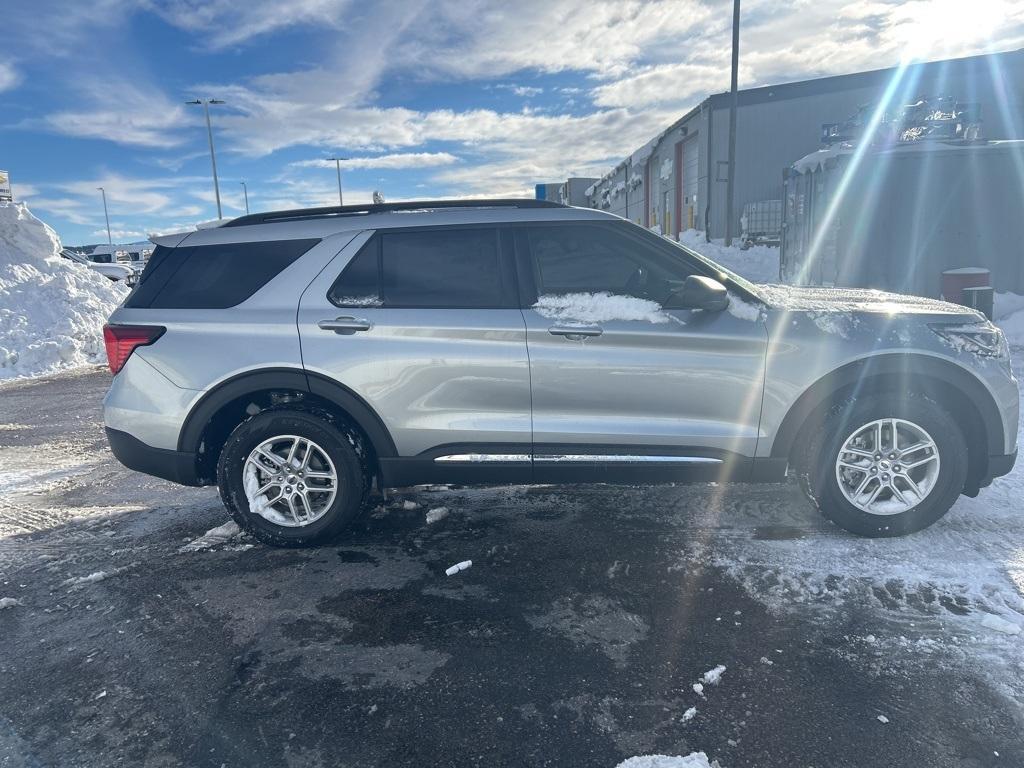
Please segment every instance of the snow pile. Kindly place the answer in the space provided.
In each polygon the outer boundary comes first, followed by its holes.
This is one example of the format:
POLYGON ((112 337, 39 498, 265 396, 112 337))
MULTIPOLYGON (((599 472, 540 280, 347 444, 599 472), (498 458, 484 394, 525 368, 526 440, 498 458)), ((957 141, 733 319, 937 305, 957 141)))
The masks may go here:
POLYGON ((1002 329, 1011 347, 1024 347, 1024 296, 1008 292, 994 294, 994 307, 993 314, 995 323, 1002 329))
POLYGON ((618 764, 617 768, 712 768, 704 752, 696 752, 685 756, 649 755, 632 757, 618 764))
POLYGON ((681 244, 749 280, 756 283, 774 283, 779 281, 780 248, 761 245, 755 245, 744 251, 737 245, 726 248, 722 239, 715 239, 707 243, 703 232, 692 229, 679 233, 678 240, 681 244))
POLYGON ((102 336, 102 325, 127 294, 127 287, 114 283, 84 266, 59 257, 61 241, 51 228, 32 215, 25 203, 0 203, 0 379, 37 375, 104 361, 105 353, 102 336))
POLYGON ((8 597, 0 598, 0 610, 19 606, 23 605, 21 600, 14 598, 8 597))
POLYGON ((629 296, 615 295, 605 292, 599 293, 575 293, 560 295, 542 295, 532 308, 543 317, 558 321, 573 321, 583 323, 599 323, 611 321, 643 321, 655 323, 668 322, 669 318, 656 302, 629 296))

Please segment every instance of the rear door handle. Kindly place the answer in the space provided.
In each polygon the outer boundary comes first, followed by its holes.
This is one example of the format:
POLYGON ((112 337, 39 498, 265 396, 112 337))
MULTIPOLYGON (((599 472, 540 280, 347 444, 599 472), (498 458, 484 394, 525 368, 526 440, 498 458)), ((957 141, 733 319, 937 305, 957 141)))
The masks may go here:
POLYGON ((587 338, 602 336, 603 330, 600 326, 553 326, 549 328, 549 334, 557 336, 561 336, 573 341, 581 341, 587 338))
POLYGON ((326 319, 318 322, 318 326, 321 330, 332 331, 337 334, 346 335, 350 335, 359 332, 367 331, 371 329, 372 323, 367 320, 348 316, 331 319, 326 319))

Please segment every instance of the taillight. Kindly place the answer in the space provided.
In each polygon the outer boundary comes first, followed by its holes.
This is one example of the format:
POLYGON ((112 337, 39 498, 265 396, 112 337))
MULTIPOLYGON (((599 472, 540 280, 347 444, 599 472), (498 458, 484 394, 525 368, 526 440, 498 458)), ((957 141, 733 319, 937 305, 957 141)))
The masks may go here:
POLYGON ((113 374, 117 374, 122 368, 131 354, 137 347, 149 345, 156 341, 165 331, 165 327, 155 326, 143 326, 111 325, 104 325, 103 333, 109 368, 113 374))

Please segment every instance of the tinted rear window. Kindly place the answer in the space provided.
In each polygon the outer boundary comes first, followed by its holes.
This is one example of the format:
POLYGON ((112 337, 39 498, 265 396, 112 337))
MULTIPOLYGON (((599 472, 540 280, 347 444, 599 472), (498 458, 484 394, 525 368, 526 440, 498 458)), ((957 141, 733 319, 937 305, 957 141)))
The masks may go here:
POLYGON ((154 250, 137 286, 123 305, 128 308, 156 308, 211 309, 232 307, 246 300, 300 256, 318 243, 318 239, 269 241, 170 248, 159 246, 154 250))
POLYGON ((340 306, 363 306, 378 303, 386 307, 495 308, 516 306, 511 290, 511 272, 503 267, 497 240, 497 230, 492 228, 446 229, 388 232, 378 234, 366 244, 348 265, 329 292, 330 301, 340 306))

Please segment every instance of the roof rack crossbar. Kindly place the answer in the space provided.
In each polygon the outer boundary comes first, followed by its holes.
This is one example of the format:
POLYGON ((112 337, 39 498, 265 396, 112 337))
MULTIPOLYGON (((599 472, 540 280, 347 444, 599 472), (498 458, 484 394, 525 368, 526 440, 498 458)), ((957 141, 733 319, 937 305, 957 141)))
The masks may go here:
POLYGON ((430 209, 507 207, 522 208, 563 208, 562 204, 545 200, 504 198, 500 199, 467 199, 463 200, 415 201, 375 204, 337 206, 287 210, 251 214, 235 218, 222 226, 232 227, 315 218, 323 218, 430 209))

